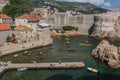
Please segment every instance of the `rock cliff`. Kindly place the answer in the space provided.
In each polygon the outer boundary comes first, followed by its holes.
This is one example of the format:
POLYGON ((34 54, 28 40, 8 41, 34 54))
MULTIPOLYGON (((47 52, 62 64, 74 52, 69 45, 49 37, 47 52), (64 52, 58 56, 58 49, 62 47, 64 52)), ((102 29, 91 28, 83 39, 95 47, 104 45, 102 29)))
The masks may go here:
POLYGON ((116 46, 115 45, 110 43, 110 42, 106 40, 102 40, 98 46, 92 51, 92 56, 93 56, 98 59, 102 61, 107 63, 111 68, 120 68, 120 47, 116 46))

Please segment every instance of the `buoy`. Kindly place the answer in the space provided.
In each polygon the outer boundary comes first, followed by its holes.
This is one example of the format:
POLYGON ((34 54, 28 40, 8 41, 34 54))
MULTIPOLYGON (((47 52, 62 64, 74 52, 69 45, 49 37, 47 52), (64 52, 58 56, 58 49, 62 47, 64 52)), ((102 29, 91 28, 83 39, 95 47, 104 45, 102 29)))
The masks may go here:
POLYGON ((32 54, 29 54, 31 53, 27 54, 28 56, 32 54))
POLYGON ((69 44, 71 42, 67 41, 66 44, 69 44))
POLYGON ((28 52, 29 51, 24 51, 23 55, 24 53, 26 55, 28 52))
POLYGON ((28 51, 24 51, 25 54, 29 52, 28 51))
POLYGON ((42 53, 44 52, 40 52, 40 55, 44 54, 42 53))
POLYGON ((15 54, 14 57, 18 57, 18 54, 15 54))

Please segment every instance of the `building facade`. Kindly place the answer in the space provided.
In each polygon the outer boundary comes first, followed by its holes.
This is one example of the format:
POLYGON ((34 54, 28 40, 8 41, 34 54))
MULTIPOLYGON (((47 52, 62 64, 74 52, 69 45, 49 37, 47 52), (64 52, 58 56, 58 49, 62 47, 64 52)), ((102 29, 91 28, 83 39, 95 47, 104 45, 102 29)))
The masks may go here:
POLYGON ((9 24, 11 27, 13 24, 12 18, 4 14, 0 14, 0 23, 7 24, 9 24))
POLYGON ((25 14, 21 16, 20 16, 15 19, 15 25, 17 26, 21 25, 25 25, 29 27, 30 28, 34 29, 34 30, 38 29, 38 26, 37 26, 39 23, 41 19, 42 21, 42 17, 37 15, 31 14, 25 14))
POLYGON ((15 36, 15 38, 19 41, 17 42, 21 43, 31 42, 37 39, 35 32, 33 31, 34 30, 28 27, 23 25, 18 25, 20 26, 15 27, 13 32, 15 36))
POLYGON ((12 35, 12 31, 9 25, 7 24, 0 24, 0 45, 5 44, 3 43, 7 42, 7 37, 11 37, 12 35))

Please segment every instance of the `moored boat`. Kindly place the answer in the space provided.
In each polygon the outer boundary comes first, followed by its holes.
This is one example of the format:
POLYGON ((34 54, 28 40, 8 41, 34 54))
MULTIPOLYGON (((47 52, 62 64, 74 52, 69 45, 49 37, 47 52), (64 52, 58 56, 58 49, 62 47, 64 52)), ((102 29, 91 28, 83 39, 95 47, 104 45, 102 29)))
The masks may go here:
POLYGON ((18 68, 17 71, 22 72, 22 71, 26 71, 28 69, 26 68, 18 68))
POLYGON ((70 44, 69 40, 68 42, 67 40, 66 44, 70 44))
POLYGON ((87 46, 87 44, 80 43, 79 45, 82 46, 87 46))
POLYGON ((75 52, 75 50, 73 49, 69 49, 66 51, 71 52, 75 52))
POLYGON ((99 74, 99 71, 98 70, 93 68, 87 67, 87 70, 94 73, 99 74))
POLYGON ((65 38, 65 40, 70 40, 70 38, 65 38))
POLYGON ((93 46, 93 44, 87 44, 87 46, 93 46))
POLYGON ((93 46, 93 44, 85 44, 81 43, 78 45, 83 46, 93 46))

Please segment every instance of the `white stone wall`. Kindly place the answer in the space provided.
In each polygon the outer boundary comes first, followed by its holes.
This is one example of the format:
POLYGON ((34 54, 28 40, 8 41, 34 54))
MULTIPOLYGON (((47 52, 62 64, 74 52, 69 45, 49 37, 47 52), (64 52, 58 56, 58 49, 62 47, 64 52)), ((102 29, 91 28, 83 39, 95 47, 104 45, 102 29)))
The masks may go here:
POLYGON ((94 32, 95 30, 95 35, 100 35, 106 33, 112 32, 113 31, 114 33, 115 29, 115 28, 118 23, 118 17, 120 16, 119 12, 120 14, 120 11, 113 11, 109 12, 100 14, 96 14, 95 17, 95 27, 94 32))
MULTIPOLYGON (((25 43, 19 43, 11 45, 4 46, 0 46, 0 56, 6 55, 12 53, 19 51, 33 48, 38 47, 44 46, 52 44, 52 38, 50 36, 50 30, 49 29, 45 29, 40 31, 38 29, 37 34, 39 34, 39 40, 37 39, 35 40, 34 38, 30 38, 34 40, 30 41, 28 41, 25 43)), ((18 35, 18 37, 22 38, 22 37, 18 35)), ((19 33, 20 35, 20 32, 18 32, 15 34, 19 33)), ((30 33, 29 31, 27 35, 30 33)), ((24 31, 23 34, 25 35, 27 34, 24 34, 24 31)))
POLYGON ((59 12, 60 13, 55 13, 54 22, 56 23, 53 23, 57 26, 65 26, 69 24, 69 15, 70 17, 69 13, 59 12))
POLYGON ((2 23, 2 19, 0 17, 0 23, 2 23))
POLYGON ((46 22, 53 26, 61 28, 59 27, 61 27, 65 26, 70 25, 78 27, 81 25, 86 24, 93 24, 94 22, 94 16, 92 15, 73 15, 68 12, 56 12, 54 16, 51 18, 46 19, 46 22))
POLYGON ((17 40, 19 40, 20 43, 26 41, 27 42, 31 42, 35 40, 36 38, 36 33, 33 31, 16 31, 12 32, 14 33, 17 40))
POLYGON ((12 36, 12 31, 11 30, 8 30, 4 31, 0 31, 0 45, 4 43, 6 40, 6 39, 8 36, 12 36))
POLYGON ((38 28, 39 30, 38 24, 36 23, 27 23, 26 26, 30 28, 31 28, 36 31, 38 28))
POLYGON ((7 24, 11 26, 13 25, 13 23, 12 19, 2 19, 2 23, 5 24, 7 24))
POLYGON ((17 26, 22 25, 26 25, 28 21, 26 20, 28 19, 15 19, 15 25, 17 26))

